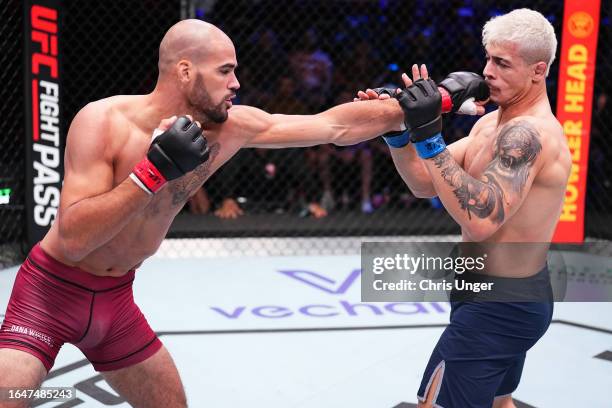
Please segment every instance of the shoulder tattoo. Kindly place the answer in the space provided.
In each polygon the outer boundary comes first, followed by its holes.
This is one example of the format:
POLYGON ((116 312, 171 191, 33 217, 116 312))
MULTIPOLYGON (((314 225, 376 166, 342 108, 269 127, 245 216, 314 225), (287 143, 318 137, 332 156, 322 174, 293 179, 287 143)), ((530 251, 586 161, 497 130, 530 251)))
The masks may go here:
POLYGON ((512 195, 521 196, 525 185, 529 176, 529 172, 541 151, 540 135, 533 125, 526 121, 520 121, 503 127, 496 139, 493 160, 486 168, 481 179, 476 180, 464 171, 453 159, 449 152, 445 151, 434 158, 434 164, 441 170, 441 174, 446 183, 451 186, 461 208, 468 212, 469 219, 474 215, 482 219, 488 218, 493 222, 498 224, 503 222, 505 217, 504 208, 504 201, 512 195))

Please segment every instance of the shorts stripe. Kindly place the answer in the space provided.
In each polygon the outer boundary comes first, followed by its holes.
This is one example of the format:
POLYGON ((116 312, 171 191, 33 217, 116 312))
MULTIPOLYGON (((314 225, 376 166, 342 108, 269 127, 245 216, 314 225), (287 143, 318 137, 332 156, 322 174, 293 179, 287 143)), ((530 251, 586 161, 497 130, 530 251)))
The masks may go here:
POLYGON ((54 360, 45 352, 41 349, 29 343, 22 341, 14 339, 0 339, 0 348, 2 348, 3 343, 13 343, 31 349, 35 351, 41 355, 46 358, 49 363, 49 364, 53 364, 54 360))

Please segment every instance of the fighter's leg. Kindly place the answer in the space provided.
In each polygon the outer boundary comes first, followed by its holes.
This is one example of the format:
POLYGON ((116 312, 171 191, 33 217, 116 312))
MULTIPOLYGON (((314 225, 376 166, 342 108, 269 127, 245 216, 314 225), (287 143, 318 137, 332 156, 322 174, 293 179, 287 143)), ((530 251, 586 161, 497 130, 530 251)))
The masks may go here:
MULTIPOLYGON (((27 352, 15 349, 0 348, 0 387, 5 389, 10 388, 38 389, 46 376, 47 370, 41 361, 33 355, 27 352)), ((0 400, 0 408, 19 408, 27 406, 28 400, 21 400, 17 402, 10 402, 6 400, 0 400)))
MULTIPOLYGON (((56 356, 66 339, 75 329, 64 318, 63 312, 74 309, 73 304, 80 304, 79 290, 75 291, 52 278, 49 274, 34 266, 33 259, 40 261, 44 255, 37 245, 19 270, 15 279, 4 319, 0 328, 0 388, 11 389, 19 388, 38 389, 54 363, 56 356)), ((0 407, 21 407, 27 405, 27 400, 21 400, 18 404, 0 400, 0 407)), ((79 320, 76 313, 71 313, 71 323, 79 320)))
POLYGON ((422 407, 456 407, 489 408, 493 405, 495 397, 508 394, 514 390, 520 378, 519 362, 524 360, 526 344, 513 344, 514 337, 500 332, 503 321, 496 321, 501 317, 494 315, 494 320, 487 320, 487 312, 494 314, 507 312, 505 306, 492 303, 453 302, 449 325, 442 334, 433 351, 427 366, 417 395, 422 407), (491 323, 496 330, 490 330, 491 323))
POLYGON ((168 408, 187 407, 185 392, 176 367, 166 348, 162 346, 156 353, 147 359, 132 366, 112 371, 105 371, 101 373, 110 386, 124 398, 134 407, 141 407, 154 408, 159 407, 168 408))
MULTIPOLYGON (((459 351, 449 353, 446 360, 441 359, 440 348, 448 348, 443 344, 439 344, 435 349, 422 381, 418 394, 419 408, 444 407, 490 408, 493 404, 496 391, 511 363, 505 359, 495 359, 491 360, 477 356, 470 356, 459 351)), ((444 337, 440 339, 444 343, 449 339, 444 337)))
POLYGON ((85 337, 82 342, 76 344, 91 362, 95 370, 101 373, 108 383, 134 407, 186 407, 185 394, 176 368, 172 359, 138 307, 134 302, 131 284, 124 284, 113 290, 98 293, 92 313, 99 321, 112 322, 103 339, 85 337), (91 347, 87 347, 94 340, 96 344, 91 347))

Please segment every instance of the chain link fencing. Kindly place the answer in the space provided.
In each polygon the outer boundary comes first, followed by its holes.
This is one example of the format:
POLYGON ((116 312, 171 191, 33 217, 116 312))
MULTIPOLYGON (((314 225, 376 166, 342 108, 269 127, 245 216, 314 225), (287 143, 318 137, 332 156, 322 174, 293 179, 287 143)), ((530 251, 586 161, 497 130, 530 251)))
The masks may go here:
MULTIPOLYGON (((117 94, 140 94, 152 91, 157 77, 157 53, 160 40, 167 29, 182 17, 200 18, 216 24, 232 38, 237 50, 241 86, 236 103, 257 106, 272 113, 312 114, 353 99, 357 90, 376 86, 400 84, 400 74, 416 62, 427 64, 433 80, 441 80, 449 72, 460 70, 483 71, 484 53, 480 42, 482 25, 491 17, 520 7, 536 8, 551 21, 560 39, 563 10, 563 1, 407 0, 260 0, 104 1, 84 3, 64 0, 62 17, 63 133, 78 110, 91 101, 117 94)), ((323 243, 315 237, 436 235, 459 234, 459 228, 436 199, 415 199, 394 168, 386 145, 379 138, 354 146, 342 147, 326 145, 303 149, 244 149, 207 182, 205 186, 189 203, 170 229, 169 238, 273 237, 314 237, 303 244, 323 243), (230 215, 238 206, 244 214, 235 219, 222 219, 217 215, 230 215)), ((1 205, 0 244, 23 243, 23 122, 23 11, 21 2, 10 0, 1 9, 2 82, 11 86, 2 87, 2 166, 0 182, 11 182, 11 205, 1 205)), ((611 222, 612 180, 611 106, 612 78, 608 74, 612 68, 610 2, 603 1, 601 17, 587 195, 586 236, 612 240, 611 222)), ((445 137, 449 143, 466 135, 477 118, 448 115, 445 119, 445 137)), ((556 106, 558 62, 554 62, 547 82, 552 106, 556 106)))
POLYGON ((24 220, 25 216, 25 180, 23 175, 25 170, 25 155, 24 140, 25 128, 23 59, 23 6, 21 1, 13 0, 2 1, 0 12, 0 51, 0 81, 3 85, 0 89, 0 118, 0 186, 0 269, 7 265, 13 264, 23 257, 25 249, 23 246, 25 238, 24 220))
POLYGON ((595 74, 593 110, 589 156, 586 198, 585 225, 585 236, 612 240, 612 157, 612 55, 610 51, 612 44, 612 2, 603 0, 601 4, 602 9, 598 42, 598 50, 595 74))
POLYGON ((115 95, 143 94, 151 92, 157 79, 157 64, 159 43, 167 29, 180 19, 181 2, 177 0, 123 1, 105 0, 85 3, 75 0, 63 1, 62 40, 64 89, 63 134, 67 134, 68 126, 78 111, 89 102, 115 95))
MULTIPOLYGON (((463 70, 482 72, 485 63, 480 34, 484 23, 493 16, 521 7, 535 8, 550 20, 560 40, 563 15, 563 1, 502 1, 494 3, 482 0, 299 1, 192 1, 192 15, 217 24, 235 41, 239 61, 240 103, 256 106, 273 113, 311 114, 351 100, 359 89, 385 85, 400 85, 400 72, 409 71, 412 63, 426 63, 433 79, 439 81, 449 72, 463 70)), ((189 208, 192 213, 210 213, 232 201, 237 202, 246 214, 237 221, 219 221, 209 214, 207 236, 332 236, 457 234, 460 230, 436 199, 417 199, 412 195, 395 170, 386 145, 379 138, 356 146, 342 147, 328 145, 311 148, 274 150, 246 149, 208 182, 203 193, 189 208), (317 219, 319 205, 327 212, 328 216, 317 219)), ((604 2, 602 9, 599 54, 595 90, 592 157, 589 169, 587 207, 587 237, 610 238, 610 161, 605 159, 612 151, 612 144, 607 136, 612 128, 610 120, 610 80, 603 73, 612 67, 607 48, 610 44, 610 5, 604 2)), ((467 135, 477 118, 449 114, 445 119, 445 138, 451 142, 467 135)), ((198 236, 198 218, 188 217, 175 224, 174 236, 187 237, 198 236)), ((551 105, 556 108, 558 60, 552 66, 547 82, 551 105)))

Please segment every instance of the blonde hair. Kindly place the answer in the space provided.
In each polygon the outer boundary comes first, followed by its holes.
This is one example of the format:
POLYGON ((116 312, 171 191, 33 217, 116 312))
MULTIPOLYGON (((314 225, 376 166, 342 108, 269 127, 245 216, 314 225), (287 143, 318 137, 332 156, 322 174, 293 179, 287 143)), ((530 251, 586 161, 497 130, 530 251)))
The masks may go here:
POLYGON ((554 60, 557 46, 557 40, 555 34, 554 29, 548 20, 539 12, 525 8, 514 10, 504 15, 493 17, 484 25, 482 33, 482 42, 485 47, 489 44, 503 45, 505 43, 516 43, 519 47, 519 52, 525 61, 531 64, 542 61, 547 63, 546 77, 548 76, 551 66, 554 60))

